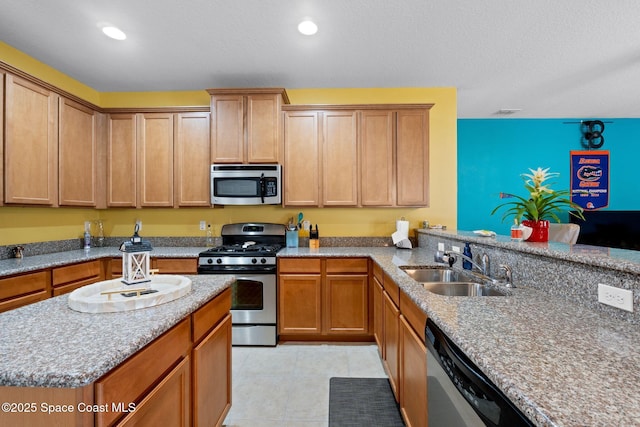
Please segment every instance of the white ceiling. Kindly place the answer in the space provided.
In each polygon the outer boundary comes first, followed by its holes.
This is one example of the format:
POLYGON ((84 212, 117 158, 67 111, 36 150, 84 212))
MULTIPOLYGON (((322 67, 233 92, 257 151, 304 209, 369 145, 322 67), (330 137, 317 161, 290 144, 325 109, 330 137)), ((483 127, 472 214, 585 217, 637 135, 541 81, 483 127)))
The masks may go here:
POLYGON ((587 118, 640 117, 640 0, 627 0, 295 0, 0 0, 0 40, 101 92, 191 90, 219 87, 339 88, 344 87, 457 87, 459 118, 499 117, 496 112, 510 107, 523 110, 508 117, 570 117, 587 118), (122 43, 107 38, 98 29, 98 22, 110 22, 126 32, 128 39, 122 43), (298 34, 296 27, 303 17, 313 17, 320 31, 313 37, 298 34))

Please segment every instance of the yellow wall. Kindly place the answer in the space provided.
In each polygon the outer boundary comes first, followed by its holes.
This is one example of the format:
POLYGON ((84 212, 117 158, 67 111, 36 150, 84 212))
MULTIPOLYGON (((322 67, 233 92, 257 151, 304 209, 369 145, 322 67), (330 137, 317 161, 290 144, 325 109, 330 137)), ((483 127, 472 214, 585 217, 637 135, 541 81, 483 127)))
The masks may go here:
MULTIPOLYGON (((404 217, 410 221, 412 227, 418 227, 425 218, 433 224, 440 223, 452 228, 456 227, 457 162, 456 157, 456 88, 353 88, 349 89, 286 89, 292 104, 359 104, 382 103, 435 103, 430 112, 430 208, 312 208, 298 209, 269 206, 263 207, 240 207, 177 209, 111 209, 103 210, 54 208, 0 207, 0 245, 7 245, 64 239, 81 238, 84 221, 98 219, 104 220, 106 236, 126 236, 131 234, 136 220, 142 220, 141 236, 204 236, 204 232, 199 230, 199 221, 204 220, 211 224, 215 235, 219 235, 220 227, 225 223, 251 221, 283 223, 302 210, 305 218, 318 225, 321 236, 388 236, 395 230, 395 220, 404 217)), ((209 95, 204 91, 174 92, 100 93, 31 58, 0 42, 0 60, 102 107, 140 107, 209 105, 209 95)))

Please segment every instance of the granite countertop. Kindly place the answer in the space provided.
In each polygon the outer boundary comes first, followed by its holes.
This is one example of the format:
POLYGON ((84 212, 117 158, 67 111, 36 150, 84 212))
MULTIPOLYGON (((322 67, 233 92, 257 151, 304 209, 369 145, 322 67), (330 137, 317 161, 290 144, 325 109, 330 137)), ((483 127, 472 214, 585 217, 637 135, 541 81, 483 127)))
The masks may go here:
POLYGON ((507 297, 449 297, 437 295, 427 291, 398 267, 404 265, 433 265, 433 253, 421 248, 410 250, 390 248, 288 248, 277 253, 279 257, 316 256, 336 257, 353 256, 370 256, 399 286, 461 349, 537 426, 623 426, 640 425, 640 354, 640 331, 636 325, 615 319, 564 299, 555 297, 520 283, 507 297))
POLYGON ((16 386, 74 388, 87 385, 95 381, 227 288, 236 279, 229 275, 186 276, 192 280, 192 291, 180 299, 153 307, 118 313, 106 313, 94 314, 77 312, 67 307, 68 294, 52 298, 0 314, 0 328, 2 332, 0 343, 0 386, 16 386))
MULTIPOLYGON (((23 273, 81 262, 94 260, 109 257, 121 257, 122 254, 117 247, 105 247, 101 248, 93 248, 86 250, 82 249, 37 255, 21 258, 12 258, 0 260, 0 277, 23 273)), ((204 251, 207 248, 201 247, 154 247, 150 254, 151 257, 168 258, 196 258, 200 252, 204 251)))

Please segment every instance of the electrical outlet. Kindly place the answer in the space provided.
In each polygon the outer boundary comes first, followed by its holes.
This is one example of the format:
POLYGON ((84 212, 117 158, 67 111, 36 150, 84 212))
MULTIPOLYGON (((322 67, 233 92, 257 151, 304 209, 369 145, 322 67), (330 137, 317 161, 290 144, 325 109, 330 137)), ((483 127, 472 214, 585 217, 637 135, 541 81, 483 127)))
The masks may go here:
POLYGON ((631 290, 627 290, 599 283, 598 286, 598 302, 628 311, 633 312, 633 293, 631 290))
POLYGON ((443 242, 439 242, 438 245, 438 251, 444 251, 445 249, 445 244, 443 242))
POLYGON ((138 225, 138 231, 141 231, 142 229, 142 220, 137 219, 136 222, 137 227, 138 225))
POLYGON ((452 252, 460 253, 461 251, 459 246, 456 246, 452 245, 452 252))
POLYGON ((206 228, 206 221, 202 220, 199 223, 199 227, 200 231, 204 231, 206 228))

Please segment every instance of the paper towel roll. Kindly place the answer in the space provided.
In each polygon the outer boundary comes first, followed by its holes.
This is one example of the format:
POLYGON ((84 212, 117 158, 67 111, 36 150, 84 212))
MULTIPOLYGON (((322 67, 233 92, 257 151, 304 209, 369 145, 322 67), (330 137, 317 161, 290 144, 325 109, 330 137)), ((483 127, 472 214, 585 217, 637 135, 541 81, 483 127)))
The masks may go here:
POLYGON ((393 243, 395 244, 402 240, 408 239, 409 229, 409 221, 403 220, 396 220, 396 231, 392 235, 393 243))

